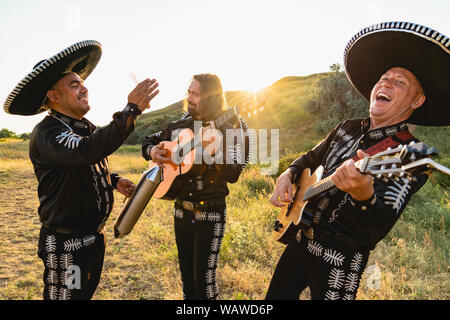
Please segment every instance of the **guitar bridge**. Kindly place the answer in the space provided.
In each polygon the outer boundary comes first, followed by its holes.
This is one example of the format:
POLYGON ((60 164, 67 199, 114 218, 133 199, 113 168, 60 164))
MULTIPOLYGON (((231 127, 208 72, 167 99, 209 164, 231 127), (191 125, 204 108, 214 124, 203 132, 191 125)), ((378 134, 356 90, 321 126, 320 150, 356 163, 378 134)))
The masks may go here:
POLYGON ((274 230, 278 232, 282 227, 283 229, 283 224, 280 224, 282 223, 278 220, 276 220, 273 227, 274 227, 274 230))

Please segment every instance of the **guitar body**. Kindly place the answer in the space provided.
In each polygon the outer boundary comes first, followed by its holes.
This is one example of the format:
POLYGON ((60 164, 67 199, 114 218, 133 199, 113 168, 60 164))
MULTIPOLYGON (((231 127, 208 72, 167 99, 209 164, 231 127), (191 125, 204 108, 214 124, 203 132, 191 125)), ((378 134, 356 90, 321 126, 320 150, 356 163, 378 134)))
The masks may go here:
POLYGON ((293 184, 294 200, 289 204, 282 208, 275 223, 274 230, 272 233, 274 239, 287 245, 290 239, 294 239, 299 230, 303 228, 308 228, 312 225, 313 211, 307 208, 308 201, 303 200, 308 187, 320 181, 323 173, 323 167, 321 166, 312 174, 309 168, 304 169, 297 183, 293 184))
MULTIPOLYGON (((190 171, 194 165, 196 149, 193 149, 185 154, 184 159, 183 157, 181 163, 168 162, 164 164, 165 166, 162 171, 162 181, 154 193, 153 197, 158 199, 171 200, 175 199, 180 189, 185 184, 176 178, 190 171)), ((162 142, 162 149, 166 151, 165 156, 170 157, 172 160, 180 158, 175 154, 178 152, 182 152, 182 145, 188 142, 194 138, 194 133, 189 129, 187 128, 180 131, 178 137, 171 141, 166 141, 162 142)), ((149 165, 149 169, 158 165, 150 160, 149 165)))

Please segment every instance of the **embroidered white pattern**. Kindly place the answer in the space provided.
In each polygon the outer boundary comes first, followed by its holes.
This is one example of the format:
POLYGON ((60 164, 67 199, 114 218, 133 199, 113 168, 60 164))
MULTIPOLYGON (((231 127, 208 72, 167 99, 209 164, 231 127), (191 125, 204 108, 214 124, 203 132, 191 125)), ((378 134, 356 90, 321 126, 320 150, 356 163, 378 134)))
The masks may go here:
POLYGON ((380 131, 379 130, 375 131, 369 132, 369 137, 372 139, 379 139, 383 137, 383 133, 380 131))
POLYGON ((55 138, 58 143, 60 144, 64 143, 64 146, 69 148, 70 149, 74 149, 78 147, 81 139, 81 137, 73 132, 72 132, 67 131, 63 132, 55 138))
POLYGON ((316 211, 314 214, 313 221, 314 224, 319 224, 321 219, 322 214, 321 213, 320 211, 316 211))
POLYGON ((317 210, 318 209, 322 211, 324 211, 327 207, 330 201, 330 199, 326 197, 325 197, 321 199, 317 206, 317 210))
POLYGON ((220 217, 220 213, 215 212, 212 212, 208 213, 208 215, 207 220, 213 222, 219 222, 221 220, 220 217))
POLYGON ((340 299, 339 292, 330 290, 328 290, 325 295, 325 300, 338 300, 340 299))
POLYGON ((50 300, 57 300, 57 287, 52 285, 50 285, 48 289, 49 293, 49 296, 50 300))
POLYGON ((355 298, 354 294, 349 293, 345 293, 343 299, 344 300, 354 300, 355 298))
POLYGON ((329 219, 329 223, 331 223, 336 220, 339 215, 338 213, 342 206, 343 206, 349 201, 350 197, 349 193, 346 193, 344 197, 338 205, 338 208, 334 209, 331 213, 331 217, 329 219))
POLYGON ((199 212, 195 213, 195 220, 202 221, 206 221, 207 217, 207 213, 205 212, 199 212))
POLYGON ((228 155, 232 160, 238 164, 242 164, 242 154, 240 145, 231 145, 228 149, 228 155))
POLYGON ((214 252, 218 252, 221 244, 221 239, 219 238, 215 238, 212 240, 211 249, 214 252))
POLYGON ((345 257, 344 255, 340 253, 335 250, 331 249, 325 249, 323 255, 323 260, 335 266, 339 267, 343 265, 343 260, 344 262, 345 257))
POLYGON ((214 298, 215 294, 215 292, 214 288, 215 288, 214 284, 209 284, 208 286, 207 284, 206 291, 206 295, 208 299, 210 299, 214 298))
POLYGON ((53 253, 49 253, 47 257, 47 267, 52 269, 56 269, 57 267, 57 256, 53 253))
POLYGON ((216 254, 211 254, 210 256, 209 254, 208 263, 208 268, 215 268, 217 263, 218 257, 218 255, 216 254))
POLYGON ((215 269, 208 269, 206 273, 206 281, 208 284, 213 283, 214 283, 215 279, 215 269))
POLYGON ((361 264, 362 262, 363 256, 361 253, 357 252, 354 256, 351 263, 350 267, 351 271, 358 272, 360 271, 361 264))
POLYGON ((92 245, 95 241, 95 235, 89 235, 83 238, 83 244, 84 246, 88 246, 92 245))
POLYGON ((56 249, 56 239, 54 235, 48 235, 46 238, 46 251, 49 252, 54 252, 56 249))
POLYGON ((408 194, 409 190, 411 187, 408 180, 407 179, 403 179, 403 185, 393 180, 392 181, 394 182, 395 186, 388 186, 389 191, 388 191, 384 194, 385 204, 391 205, 396 211, 397 213, 398 214, 408 194))
POLYGON ((352 292, 356 290, 358 286, 358 282, 359 278, 357 273, 352 273, 354 272, 347 274, 347 277, 345 285, 346 291, 348 291, 352 292))
POLYGON ((316 256, 320 257, 322 254, 323 248, 319 243, 312 240, 308 240, 307 249, 310 253, 316 256))
POLYGON ((58 282, 58 276, 57 272, 53 270, 49 270, 48 277, 47 276, 47 281, 51 284, 57 284, 58 282))
POLYGON ((65 253, 60 256, 60 263, 63 269, 68 269, 72 264, 73 266, 73 257, 71 253, 65 253))
POLYGON ((64 250, 67 251, 74 251, 80 249, 82 246, 82 242, 80 239, 76 238, 72 238, 72 239, 67 240, 63 243, 64 245, 64 250))
POLYGON ((335 268, 333 268, 330 273, 330 278, 329 276, 328 282, 329 286, 334 289, 340 289, 344 283, 345 279, 345 274, 344 270, 335 268))
POLYGON ((223 231, 222 228, 222 224, 218 223, 217 222, 214 226, 214 236, 219 237, 221 236, 223 231))
POLYGON ((70 300, 71 294, 71 290, 64 288, 60 288, 59 295, 59 300, 70 300))
POLYGON ((385 132, 387 136, 391 136, 395 134, 398 131, 396 127, 392 127, 394 128, 387 128, 385 131, 385 132))

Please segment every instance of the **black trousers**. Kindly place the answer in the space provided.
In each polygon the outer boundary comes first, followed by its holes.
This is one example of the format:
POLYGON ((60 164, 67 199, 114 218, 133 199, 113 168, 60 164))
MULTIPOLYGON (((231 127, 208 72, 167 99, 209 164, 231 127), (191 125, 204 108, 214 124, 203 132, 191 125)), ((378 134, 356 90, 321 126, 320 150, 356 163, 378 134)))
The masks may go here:
POLYGON ((300 294, 306 287, 310 287, 311 297, 314 300, 354 300, 358 289, 361 276, 365 268, 370 253, 366 251, 346 251, 341 248, 334 248, 323 244, 316 240, 310 240, 303 237, 300 243, 294 243, 288 244, 278 262, 271 280, 266 297, 267 300, 297 300, 300 294))
POLYGON ((38 249, 38 255, 42 260, 45 266, 43 277, 44 285, 43 296, 44 300, 87 300, 91 299, 96 289, 100 279, 103 265, 105 249, 105 239, 103 233, 94 232, 81 234, 67 234, 57 233, 49 230, 43 226, 40 231, 38 249))
POLYGON ((225 206, 220 206, 208 208, 205 212, 195 212, 189 211, 175 204, 174 224, 179 263, 183 288, 183 298, 189 300, 213 300, 218 298, 218 287, 216 281, 216 272, 220 248, 224 234, 226 209, 225 206))

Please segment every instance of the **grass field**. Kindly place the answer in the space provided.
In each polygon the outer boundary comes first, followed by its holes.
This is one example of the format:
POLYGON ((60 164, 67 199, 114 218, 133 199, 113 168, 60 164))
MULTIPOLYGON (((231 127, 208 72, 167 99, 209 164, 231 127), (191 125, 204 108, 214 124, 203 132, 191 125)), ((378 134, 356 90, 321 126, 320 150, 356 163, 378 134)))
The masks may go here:
MULTIPOLYGON (((413 199, 392 231, 376 248, 371 256, 358 293, 357 299, 437 299, 446 300, 450 298, 449 265, 449 242, 450 206, 448 180, 439 176, 436 182, 429 181, 413 199)), ((116 192, 114 210, 107 224, 107 248, 102 278, 93 299, 183 299, 173 229, 173 215, 172 202, 152 199, 131 234, 119 240, 113 239, 113 223, 123 207, 123 196, 116 192)), ((227 200, 227 224, 218 266, 217 277, 220 290, 219 299, 263 299, 276 263, 284 247, 270 238, 271 226, 278 212, 267 201, 273 188, 274 178, 260 175, 258 166, 248 166, 238 182, 230 187, 231 192, 227 200)), ((37 184, 28 154, 28 141, 5 139, 0 141, 0 219, 2 227, 0 234, 0 299, 41 299, 43 266, 36 253, 39 228, 38 213, 37 184)), ((125 145, 109 158, 112 169, 137 183, 146 166, 138 146, 125 145)), ((449 131, 432 133, 422 131, 430 140, 437 139, 449 131)), ((304 292, 300 298, 308 298, 308 292, 304 292)))

